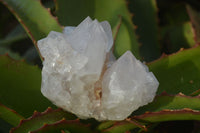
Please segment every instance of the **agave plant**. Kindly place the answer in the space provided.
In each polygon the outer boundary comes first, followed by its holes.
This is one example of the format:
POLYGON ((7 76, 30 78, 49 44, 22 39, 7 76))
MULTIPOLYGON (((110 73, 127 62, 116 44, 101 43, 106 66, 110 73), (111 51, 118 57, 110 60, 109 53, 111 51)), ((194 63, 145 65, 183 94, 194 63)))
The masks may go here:
MULTIPOLYGON (((192 0, 187 2, 155 0, 133 0, 129 1, 121 0, 57 0, 51 1, 29 0, 0 0, 4 7, 7 7, 16 18, 22 26, 18 25, 7 32, 7 36, 2 37, 3 31, 0 35, 0 65, 0 132, 8 132, 9 129, 11 133, 36 133, 51 132, 55 133, 100 132, 110 133, 137 132, 161 132, 168 129, 163 126, 172 123, 173 125, 190 123, 191 131, 195 132, 199 131, 198 126, 198 120, 200 120, 200 58, 200 32, 200 13, 197 8, 200 3, 196 0, 192 0), (108 20, 111 25, 113 35, 114 43, 113 51, 116 57, 119 57, 129 49, 140 61, 145 61, 150 71, 152 71, 159 81, 159 87, 156 96, 152 102, 136 110, 126 119, 119 121, 103 121, 99 122, 93 119, 80 119, 76 116, 55 106, 42 95, 40 90, 41 86, 41 61, 39 64, 37 59, 43 59, 37 46, 37 41, 47 36, 50 31, 62 32, 64 26, 76 26, 87 16, 100 21, 108 20), (19 40, 24 40, 30 38, 34 47, 25 50, 24 55, 16 53, 13 49, 14 46, 19 52, 25 49, 18 44, 19 40)), ((2 16, 2 25, 0 27, 2 30, 8 21, 4 21, 2 16)), ((179 129, 177 131, 181 132, 183 130, 179 129)))

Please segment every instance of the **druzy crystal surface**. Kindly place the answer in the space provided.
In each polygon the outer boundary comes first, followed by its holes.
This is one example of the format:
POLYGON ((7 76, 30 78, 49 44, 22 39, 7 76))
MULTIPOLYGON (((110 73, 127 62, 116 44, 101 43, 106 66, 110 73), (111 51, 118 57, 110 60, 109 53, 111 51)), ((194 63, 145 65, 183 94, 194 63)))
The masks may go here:
POLYGON ((44 59, 42 73, 42 86, 41 88, 42 94, 59 107, 75 114, 79 117, 84 119, 89 118, 94 118, 98 120, 122 120, 129 116, 136 109, 152 101, 154 97, 159 84, 153 73, 149 72, 147 66, 146 66, 134 57, 130 51, 125 52, 117 61, 111 51, 111 49, 113 42, 111 27, 107 21, 99 22, 96 20, 92 21, 88 16, 85 20, 76 27, 65 27, 63 33, 51 31, 47 37, 38 41, 38 47, 44 59))

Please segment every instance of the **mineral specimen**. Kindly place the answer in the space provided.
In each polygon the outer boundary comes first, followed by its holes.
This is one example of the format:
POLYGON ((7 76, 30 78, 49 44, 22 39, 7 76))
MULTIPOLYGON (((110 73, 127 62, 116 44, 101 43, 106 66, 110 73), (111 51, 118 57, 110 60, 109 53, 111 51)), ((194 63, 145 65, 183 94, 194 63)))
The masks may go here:
POLYGON ((38 41, 38 47, 43 57, 44 57, 42 73, 42 85, 41 90, 43 95, 53 102, 57 106, 62 108, 75 114, 79 117, 84 119, 89 118, 94 118, 98 120, 122 120, 129 116, 136 109, 152 101, 154 97, 159 84, 153 73, 149 72, 147 67, 134 57, 130 51, 128 51, 117 60, 115 58, 112 53, 111 49, 113 42, 111 27, 107 21, 99 22, 96 20, 92 21, 88 16, 85 20, 76 27, 66 27, 62 33, 51 31, 47 37, 38 41))

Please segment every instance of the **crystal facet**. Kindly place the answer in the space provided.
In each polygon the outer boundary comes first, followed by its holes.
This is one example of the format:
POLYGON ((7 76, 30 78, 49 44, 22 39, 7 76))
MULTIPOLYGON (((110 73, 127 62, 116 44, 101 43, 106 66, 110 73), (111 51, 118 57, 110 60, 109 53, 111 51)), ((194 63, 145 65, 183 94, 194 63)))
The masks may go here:
POLYGON ((107 21, 99 22, 96 20, 92 21, 90 17, 88 17, 76 27, 65 27, 63 33, 59 33, 54 31, 50 32, 46 38, 38 41, 38 47, 43 57, 44 57, 42 73, 42 85, 41 90, 43 95, 53 102, 56 105, 75 114, 79 117, 84 119, 89 118, 94 118, 98 120, 122 120, 129 116, 136 109, 152 101, 154 97, 159 84, 153 73, 149 72, 148 67, 135 58, 129 50, 117 60, 115 58, 111 51, 111 49, 113 42, 111 27, 107 21))

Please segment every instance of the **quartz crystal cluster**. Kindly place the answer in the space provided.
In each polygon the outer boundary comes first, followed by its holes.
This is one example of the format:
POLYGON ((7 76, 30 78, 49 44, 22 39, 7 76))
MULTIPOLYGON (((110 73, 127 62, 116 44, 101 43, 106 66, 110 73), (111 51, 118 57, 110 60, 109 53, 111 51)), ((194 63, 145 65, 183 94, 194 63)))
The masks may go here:
POLYGON ((128 51, 121 56, 117 61, 111 51, 111 49, 113 42, 111 27, 107 21, 99 22, 96 20, 92 21, 88 16, 85 20, 76 27, 66 27, 62 33, 51 31, 47 37, 38 41, 38 47, 44 59, 42 73, 42 86, 41 88, 42 94, 59 107, 71 112, 84 119, 89 118, 94 118, 98 120, 122 120, 129 116, 136 109, 152 101, 154 97, 159 84, 152 72, 149 72, 147 66, 142 63, 134 57, 130 51, 128 51))

